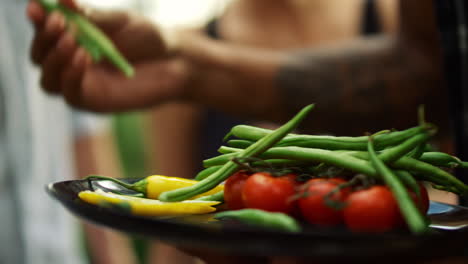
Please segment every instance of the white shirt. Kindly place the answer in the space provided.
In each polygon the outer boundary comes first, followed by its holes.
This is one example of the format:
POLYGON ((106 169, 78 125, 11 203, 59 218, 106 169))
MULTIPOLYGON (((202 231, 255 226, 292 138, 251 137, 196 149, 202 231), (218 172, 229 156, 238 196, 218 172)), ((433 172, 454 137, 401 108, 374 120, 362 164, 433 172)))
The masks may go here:
POLYGON ((64 104, 62 99, 50 97, 39 89, 39 73, 31 64, 29 58, 29 47, 32 35, 32 28, 25 15, 25 6, 28 1, 2 0, 0 4, 0 246, 0 259, 2 264, 81 264, 85 262, 81 245, 81 237, 77 218, 73 216, 45 192, 45 186, 49 183, 73 178, 72 148, 72 113, 64 104))

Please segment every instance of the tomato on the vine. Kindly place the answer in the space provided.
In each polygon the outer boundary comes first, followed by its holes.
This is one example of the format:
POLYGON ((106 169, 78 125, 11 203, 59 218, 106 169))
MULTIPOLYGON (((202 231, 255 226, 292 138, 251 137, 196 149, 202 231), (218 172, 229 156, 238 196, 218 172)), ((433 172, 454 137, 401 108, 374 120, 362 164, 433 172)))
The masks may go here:
POLYGON ((246 181, 251 175, 245 171, 242 170, 235 173, 228 178, 225 183, 224 188, 224 199, 226 203, 228 208, 232 210, 236 210, 246 208, 242 198, 242 190, 244 185, 246 181))
POLYGON ((351 231, 378 232, 386 232, 399 226, 401 215, 398 205, 391 191, 385 186, 377 185, 369 188, 357 191, 351 193, 346 201, 347 205, 343 211, 345 224, 351 231))
POLYGON ((426 214, 429 208, 430 203, 429 198, 428 192, 426 188, 423 183, 420 182, 418 183, 419 187, 420 195, 419 200, 416 194, 411 193, 411 194, 413 197, 413 198, 421 212, 421 213, 426 214))
MULTIPOLYGON (((323 178, 316 178, 308 181, 304 184, 304 188, 301 192, 303 197, 299 198, 299 207, 302 215, 309 223, 324 226, 333 226, 341 223, 343 219, 343 215, 342 210, 328 206, 325 200, 327 195, 341 184, 345 183, 346 181, 340 178, 333 178, 329 179, 323 178)), ((343 203, 348 195, 349 193, 349 188, 344 188, 329 196, 330 200, 339 203, 343 203)))
POLYGON ((293 212, 295 205, 291 198, 295 193, 296 185, 295 181, 291 179, 291 176, 283 177, 285 176, 275 177, 267 172, 257 172, 250 176, 245 183, 242 192, 243 201, 246 207, 264 210, 274 212, 280 212, 288 214, 293 212))
MULTIPOLYGON (((418 198, 418 195, 412 190, 408 190, 408 192, 414 203, 421 213, 421 214, 425 215, 427 213, 429 206, 429 198, 427 190, 423 184, 422 183, 418 183, 419 186, 419 190, 420 194, 418 198)), ((400 226, 406 226, 404 217, 400 209, 399 220, 400 226)))

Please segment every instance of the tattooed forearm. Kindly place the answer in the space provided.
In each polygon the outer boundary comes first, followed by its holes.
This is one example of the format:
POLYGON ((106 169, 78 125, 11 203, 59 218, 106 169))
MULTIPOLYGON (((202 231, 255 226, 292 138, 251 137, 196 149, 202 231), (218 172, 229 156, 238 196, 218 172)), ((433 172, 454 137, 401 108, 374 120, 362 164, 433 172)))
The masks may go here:
POLYGON ((359 40, 353 43, 347 48, 334 49, 330 48, 294 54, 286 64, 279 70, 276 83, 283 95, 285 106, 292 111, 296 111, 304 105, 315 102, 317 107, 313 117, 314 122, 309 126, 315 130, 321 129, 325 132, 361 134, 365 132, 391 127, 400 128, 416 123, 416 110, 418 105, 425 104, 432 119, 436 113, 441 114, 445 101, 443 88, 440 81, 440 72, 427 59, 416 52, 412 52, 397 40, 390 37, 377 37, 359 40), (438 111, 432 111, 435 106, 438 111))

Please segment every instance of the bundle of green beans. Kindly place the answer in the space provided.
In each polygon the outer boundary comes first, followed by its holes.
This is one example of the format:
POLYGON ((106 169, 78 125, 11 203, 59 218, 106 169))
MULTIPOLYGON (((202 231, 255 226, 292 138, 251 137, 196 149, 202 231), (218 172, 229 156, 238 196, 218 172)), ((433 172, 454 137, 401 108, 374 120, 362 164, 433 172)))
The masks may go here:
MULTIPOLYGON (((401 170, 409 172, 413 178, 430 182, 450 189, 460 195, 468 195, 468 186, 442 168, 468 168, 467 163, 447 153, 431 151, 414 156, 412 151, 426 144, 436 132, 436 128, 428 123, 405 130, 383 133, 373 137, 373 145, 379 156, 388 166, 395 170, 401 170)), ((339 167, 358 173, 366 174, 371 177, 380 177, 370 163, 368 148, 369 137, 365 136, 359 137, 344 137, 301 135, 291 134, 258 156, 274 166, 307 165, 311 166, 321 164, 339 167), (292 141, 289 139, 301 139, 292 141)), ((255 138, 260 138, 263 133, 268 134, 272 131, 250 126, 241 125, 233 128, 229 134, 241 138, 227 141, 228 146, 221 146, 218 151, 223 154, 203 161, 203 165, 207 168, 199 173, 196 178, 200 180, 230 160, 237 157, 238 153, 245 147, 254 143, 255 138)))
POLYGON ((78 42, 83 48, 87 50, 93 59, 93 60, 97 62, 104 58, 108 60, 128 77, 132 77, 134 74, 134 70, 130 63, 121 54, 109 38, 98 28, 82 15, 58 3, 57 0, 37 0, 48 13, 53 12, 60 12, 66 19, 68 26, 72 25, 76 30, 76 38, 78 42))
MULTIPOLYGON (((300 167, 312 173, 323 168, 337 167, 358 174, 363 174, 372 179, 388 186, 395 196, 398 204, 407 223, 413 233, 422 233, 428 231, 428 222, 426 218, 417 208, 408 191, 408 188, 419 195, 418 180, 432 183, 435 188, 446 190, 461 195, 468 195, 468 186, 446 170, 448 168, 468 168, 467 163, 447 153, 431 151, 427 147, 430 140, 436 133, 437 129, 434 125, 422 122, 419 126, 400 131, 382 131, 372 136, 350 137, 343 137, 289 134, 257 155, 262 161, 252 161, 249 165, 253 167, 266 163, 275 168, 293 167, 300 167)), ((206 168, 197 175, 195 179, 203 181, 209 178, 227 164, 239 159, 246 148, 250 148, 263 138, 274 133, 274 131, 246 125, 239 125, 232 128, 226 137, 227 146, 221 146, 219 150, 222 155, 205 160, 203 164, 206 168), (227 140, 231 136, 235 136, 238 139, 227 140)))

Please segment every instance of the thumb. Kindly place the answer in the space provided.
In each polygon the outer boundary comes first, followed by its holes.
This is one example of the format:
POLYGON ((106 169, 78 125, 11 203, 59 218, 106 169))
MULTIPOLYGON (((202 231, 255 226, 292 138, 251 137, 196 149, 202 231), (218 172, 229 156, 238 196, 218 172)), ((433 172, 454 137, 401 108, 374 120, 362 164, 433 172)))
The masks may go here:
POLYGON ((122 27, 128 23, 130 19, 130 15, 124 11, 107 11, 95 9, 91 10, 90 8, 86 13, 86 17, 97 26, 106 33, 111 34, 122 29, 122 27))

